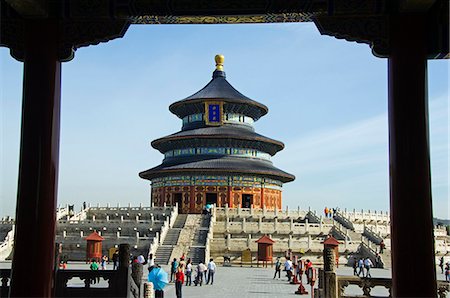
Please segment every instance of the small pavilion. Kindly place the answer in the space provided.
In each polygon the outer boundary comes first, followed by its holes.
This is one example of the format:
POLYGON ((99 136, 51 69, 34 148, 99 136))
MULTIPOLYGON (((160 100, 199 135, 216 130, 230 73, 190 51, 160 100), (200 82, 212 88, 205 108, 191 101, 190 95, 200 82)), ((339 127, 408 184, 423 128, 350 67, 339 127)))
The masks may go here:
POLYGON ((105 239, 99 235, 95 230, 94 232, 87 236, 85 240, 87 241, 86 250, 86 260, 87 262, 93 259, 94 259, 99 262, 101 260, 102 256, 102 241, 105 239))

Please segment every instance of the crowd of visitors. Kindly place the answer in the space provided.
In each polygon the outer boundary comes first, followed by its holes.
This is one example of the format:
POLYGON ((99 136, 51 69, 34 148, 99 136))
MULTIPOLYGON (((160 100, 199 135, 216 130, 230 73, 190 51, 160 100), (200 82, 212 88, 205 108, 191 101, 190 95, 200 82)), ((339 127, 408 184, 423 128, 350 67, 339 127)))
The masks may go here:
POLYGON ((280 257, 277 257, 275 264, 275 271, 273 279, 277 278, 278 274, 278 279, 281 278, 281 268, 283 267, 283 271, 286 273, 287 281, 294 284, 302 283, 302 278, 305 273, 307 284, 313 285, 316 279, 316 270, 313 266, 313 263, 308 259, 302 259, 301 257, 293 255, 292 250, 285 251, 285 261, 283 265, 280 257))
POLYGON ((325 206, 324 211, 325 218, 333 218, 334 214, 335 216, 336 214, 339 209, 337 208, 330 208, 326 207, 325 206))
MULTIPOLYGON (((200 261, 200 263, 194 268, 191 258, 188 258, 186 262, 183 254, 178 261, 177 257, 173 259, 170 265, 170 282, 175 284, 176 298, 182 298, 182 286, 192 286, 193 283, 196 286, 202 286, 204 283, 213 285, 214 281, 214 277, 217 267, 215 263, 211 257, 207 265, 200 261)), ((150 271, 156 266, 160 267, 154 263, 154 259, 152 254, 150 253, 148 261, 150 271)), ((163 297, 163 291, 158 292, 157 294, 155 290, 155 298, 163 297)))

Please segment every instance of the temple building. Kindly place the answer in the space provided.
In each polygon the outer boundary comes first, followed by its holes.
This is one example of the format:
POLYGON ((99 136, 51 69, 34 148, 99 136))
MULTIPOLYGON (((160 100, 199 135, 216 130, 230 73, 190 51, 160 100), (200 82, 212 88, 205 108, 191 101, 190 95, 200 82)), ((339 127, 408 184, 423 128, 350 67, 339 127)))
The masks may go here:
POLYGON ((182 129, 178 132, 155 140, 150 144, 164 155, 164 160, 160 165, 140 173, 140 177, 151 181, 151 199, 154 206, 173 205, 178 204, 180 213, 200 213, 206 204, 215 204, 220 207, 226 204, 230 207, 255 208, 280 209, 282 205, 282 184, 295 180, 294 176, 275 167, 269 159, 284 148, 284 143, 256 133, 253 126, 254 122, 268 113, 268 107, 241 94, 227 81, 223 66, 224 57, 218 54, 215 58, 216 67, 211 80, 202 90, 169 106, 170 111, 182 120, 182 129))

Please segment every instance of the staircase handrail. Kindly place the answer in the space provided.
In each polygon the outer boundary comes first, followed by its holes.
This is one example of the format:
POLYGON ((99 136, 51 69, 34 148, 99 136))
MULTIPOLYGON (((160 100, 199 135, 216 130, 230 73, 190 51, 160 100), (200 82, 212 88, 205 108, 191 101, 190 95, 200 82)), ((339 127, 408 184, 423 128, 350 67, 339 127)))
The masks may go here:
POLYGON ((172 228, 178 216, 178 203, 177 203, 170 209, 172 209, 170 215, 169 222, 170 228, 172 228))
POLYGON ((369 245, 364 242, 364 237, 365 239, 364 235, 361 240, 361 243, 358 249, 359 252, 364 256, 369 256, 372 262, 373 262, 375 265, 377 256, 379 256, 380 259, 379 260, 382 269, 383 268, 385 267, 385 264, 381 257, 377 252, 376 250, 372 249, 369 245))
POLYGON ((213 240, 214 227, 214 223, 216 220, 216 211, 214 206, 211 211, 211 214, 209 223, 209 227, 206 239, 205 246, 205 263, 206 265, 208 261, 209 263, 210 255, 210 245, 212 238, 213 240))
POLYGON ((305 219, 308 219, 308 222, 311 223, 321 223, 321 219, 314 213, 312 211, 308 211, 306 215, 305 214, 305 219))
POLYGON ((13 225, 11 230, 9 231, 5 237, 5 239, 0 244, 0 261, 3 261, 10 256, 11 252, 13 251, 14 241, 15 226, 13 225))
POLYGON ((57 209, 56 218, 56 220, 60 220, 60 219, 69 215, 69 211, 68 206, 64 206, 66 207, 61 207, 57 209))
POLYGON ((166 219, 161 229, 160 236, 158 240, 159 240, 159 245, 161 245, 163 243, 170 228, 169 220, 167 219, 166 219))
POLYGON ((376 233, 370 228, 366 226, 364 228, 363 234, 368 240, 377 245, 380 245, 381 241, 383 241, 383 238, 376 233))
POLYGON ((350 230, 355 231, 355 229, 353 223, 348 219, 341 213, 339 211, 335 213, 333 219, 337 221, 343 225, 345 227, 350 230))
POLYGON ((340 236, 340 238, 343 238, 343 240, 351 241, 350 237, 338 226, 336 225, 334 225, 331 230, 330 232, 332 233, 334 232, 340 236))

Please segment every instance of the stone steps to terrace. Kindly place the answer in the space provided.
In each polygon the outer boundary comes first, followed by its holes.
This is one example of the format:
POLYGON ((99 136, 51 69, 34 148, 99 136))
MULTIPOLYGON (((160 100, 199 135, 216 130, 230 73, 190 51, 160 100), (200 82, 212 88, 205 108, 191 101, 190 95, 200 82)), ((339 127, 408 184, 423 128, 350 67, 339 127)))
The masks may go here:
POLYGON ((155 263, 163 265, 167 265, 170 261, 174 250, 174 247, 178 244, 180 236, 185 225, 188 215, 186 214, 179 214, 176 219, 174 223, 172 228, 168 231, 162 244, 158 248, 155 255, 155 263))

